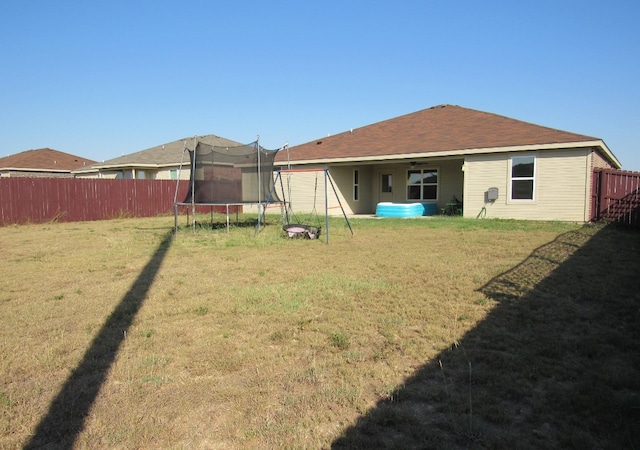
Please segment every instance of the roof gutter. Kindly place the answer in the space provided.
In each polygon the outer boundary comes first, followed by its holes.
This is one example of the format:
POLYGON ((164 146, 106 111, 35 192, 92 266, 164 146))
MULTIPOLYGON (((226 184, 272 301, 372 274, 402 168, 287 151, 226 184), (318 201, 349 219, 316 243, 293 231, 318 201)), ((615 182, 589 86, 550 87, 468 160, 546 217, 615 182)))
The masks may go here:
POLYGON ((55 173, 69 173, 74 169, 57 169, 29 168, 7 167, 0 167, 0 171, 9 171, 30 172, 34 172, 55 173))
MULTIPOLYGON (((587 141, 530 145, 478 148, 416 153, 408 153, 392 155, 337 158, 314 159, 302 160, 293 160, 292 163, 301 165, 312 164, 350 163, 361 162, 372 162, 402 160, 420 158, 429 158, 474 155, 479 154, 515 152, 539 150, 546 150, 570 148, 593 147, 598 147, 606 158, 618 169, 622 166, 617 159, 602 140, 587 141)), ((277 161, 273 164, 280 165, 286 165, 287 161, 277 161)))
POLYGON ((95 170, 116 169, 140 169, 149 168, 156 169, 170 167, 178 166, 180 165, 179 161, 174 163, 153 164, 135 163, 127 163, 104 165, 92 165, 91 169, 95 170))

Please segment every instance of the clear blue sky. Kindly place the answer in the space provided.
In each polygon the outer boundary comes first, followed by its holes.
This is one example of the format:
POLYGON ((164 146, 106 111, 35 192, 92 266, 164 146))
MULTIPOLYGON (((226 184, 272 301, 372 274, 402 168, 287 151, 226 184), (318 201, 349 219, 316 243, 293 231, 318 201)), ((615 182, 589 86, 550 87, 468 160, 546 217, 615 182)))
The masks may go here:
POLYGON ((100 161, 194 135, 214 134, 245 143, 254 141, 259 134, 262 146, 270 148, 297 144, 444 103, 486 111, 550 127, 602 138, 627 170, 640 170, 640 2, 636 0, 589 1, 492 1, 376 1, 245 1, 138 1, 0 0, 0 157, 34 148, 48 147, 100 161))

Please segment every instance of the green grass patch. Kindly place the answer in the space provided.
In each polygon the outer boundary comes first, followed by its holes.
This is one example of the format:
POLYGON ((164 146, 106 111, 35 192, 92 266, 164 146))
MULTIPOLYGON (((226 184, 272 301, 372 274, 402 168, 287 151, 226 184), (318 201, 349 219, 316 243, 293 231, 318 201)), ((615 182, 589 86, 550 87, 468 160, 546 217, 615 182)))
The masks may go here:
POLYGON ((4 262, 0 298, 0 370, 4 375, 0 389, 0 448, 24 447, 42 420, 53 414, 46 436, 56 436, 73 425, 70 421, 94 385, 98 388, 71 446, 83 448, 636 448, 639 443, 640 342, 640 236, 614 228, 572 224, 440 217, 412 219, 352 219, 353 237, 342 218, 330 218, 330 243, 286 238, 276 216, 267 216, 267 224, 256 234, 256 216, 243 215, 228 230, 216 215, 212 226, 181 227, 169 242, 163 241, 173 226, 173 218, 127 219, 79 224, 56 223, 0 228, 4 262), (49 409, 65 384, 65 395, 74 400, 49 409))

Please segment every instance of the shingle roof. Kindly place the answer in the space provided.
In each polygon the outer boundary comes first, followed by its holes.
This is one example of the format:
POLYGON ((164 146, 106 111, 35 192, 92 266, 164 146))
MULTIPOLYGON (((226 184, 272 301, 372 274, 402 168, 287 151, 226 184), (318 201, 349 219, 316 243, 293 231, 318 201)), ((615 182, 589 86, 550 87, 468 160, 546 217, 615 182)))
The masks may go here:
MULTIPOLYGON (((380 157, 418 153, 449 152, 464 150, 593 141, 600 139, 532 124, 494 114, 452 105, 440 105, 331 136, 289 148, 290 161, 298 161, 351 158, 380 157)), ((282 161, 286 159, 286 154, 282 151, 276 159, 282 161)))
POLYGON ((12 169, 23 170, 61 172, 69 172, 95 163, 95 161, 70 154, 49 148, 43 148, 24 151, 19 153, 0 158, 0 169, 12 169))
MULTIPOLYGON (((194 137, 189 137, 153 147, 140 151, 115 158, 99 163, 93 165, 92 168, 98 168, 118 166, 170 166, 179 164, 182 160, 184 151, 185 143, 187 148, 193 149, 194 145, 194 137)), ((198 142, 202 142, 210 145, 226 147, 234 147, 244 144, 214 135, 197 136, 198 142)), ((184 162, 188 165, 188 155, 184 155, 186 159, 184 162)))

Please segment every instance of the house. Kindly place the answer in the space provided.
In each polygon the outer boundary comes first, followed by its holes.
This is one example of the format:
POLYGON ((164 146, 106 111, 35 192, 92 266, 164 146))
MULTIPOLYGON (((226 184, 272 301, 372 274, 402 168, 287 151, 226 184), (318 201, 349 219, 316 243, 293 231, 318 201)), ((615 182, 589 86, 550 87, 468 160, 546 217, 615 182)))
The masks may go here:
POLYGON ((49 148, 43 148, 24 151, 19 153, 0 158, 0 177, 73 177, 73 170, 89 166, 96 162, 91 160, 49 148))
MULTIPOLYGON (((596 168, 621 168, 620 163, 602 139, 545 127, 494 114, 452 105, 440 105, 292 147, 276 156, 276 165, 298 169, 327 167, 339 199, 347 214, 374 214, 379 203, 423 203, 426 210, 439 213, 457 201, 461 202, 459 210, 464 217, 551 220, 583 222, 590 220, 591 175, 596 168)), ((306 176, 299 176, 299 190, 304 184, 308 193, 313 189, 313 171, 306 176)), ((307 200, 299 201, 298 208, 311 209, 311 195, 307 195, 307 200)), ((330 198, 329 211, 338 214, 337 201, 330 198)))
POLYGON ((196 140, 211 145, 225 147, 233 147, 243 145, 240 143, 214 135, 206 135, 194 137, 185 138, 115 158, 83 168, 74 172, 77 177, 139 179, 168 179, 173 180, 189 178, 189 156, 185 149, 194 149, 196 140))

